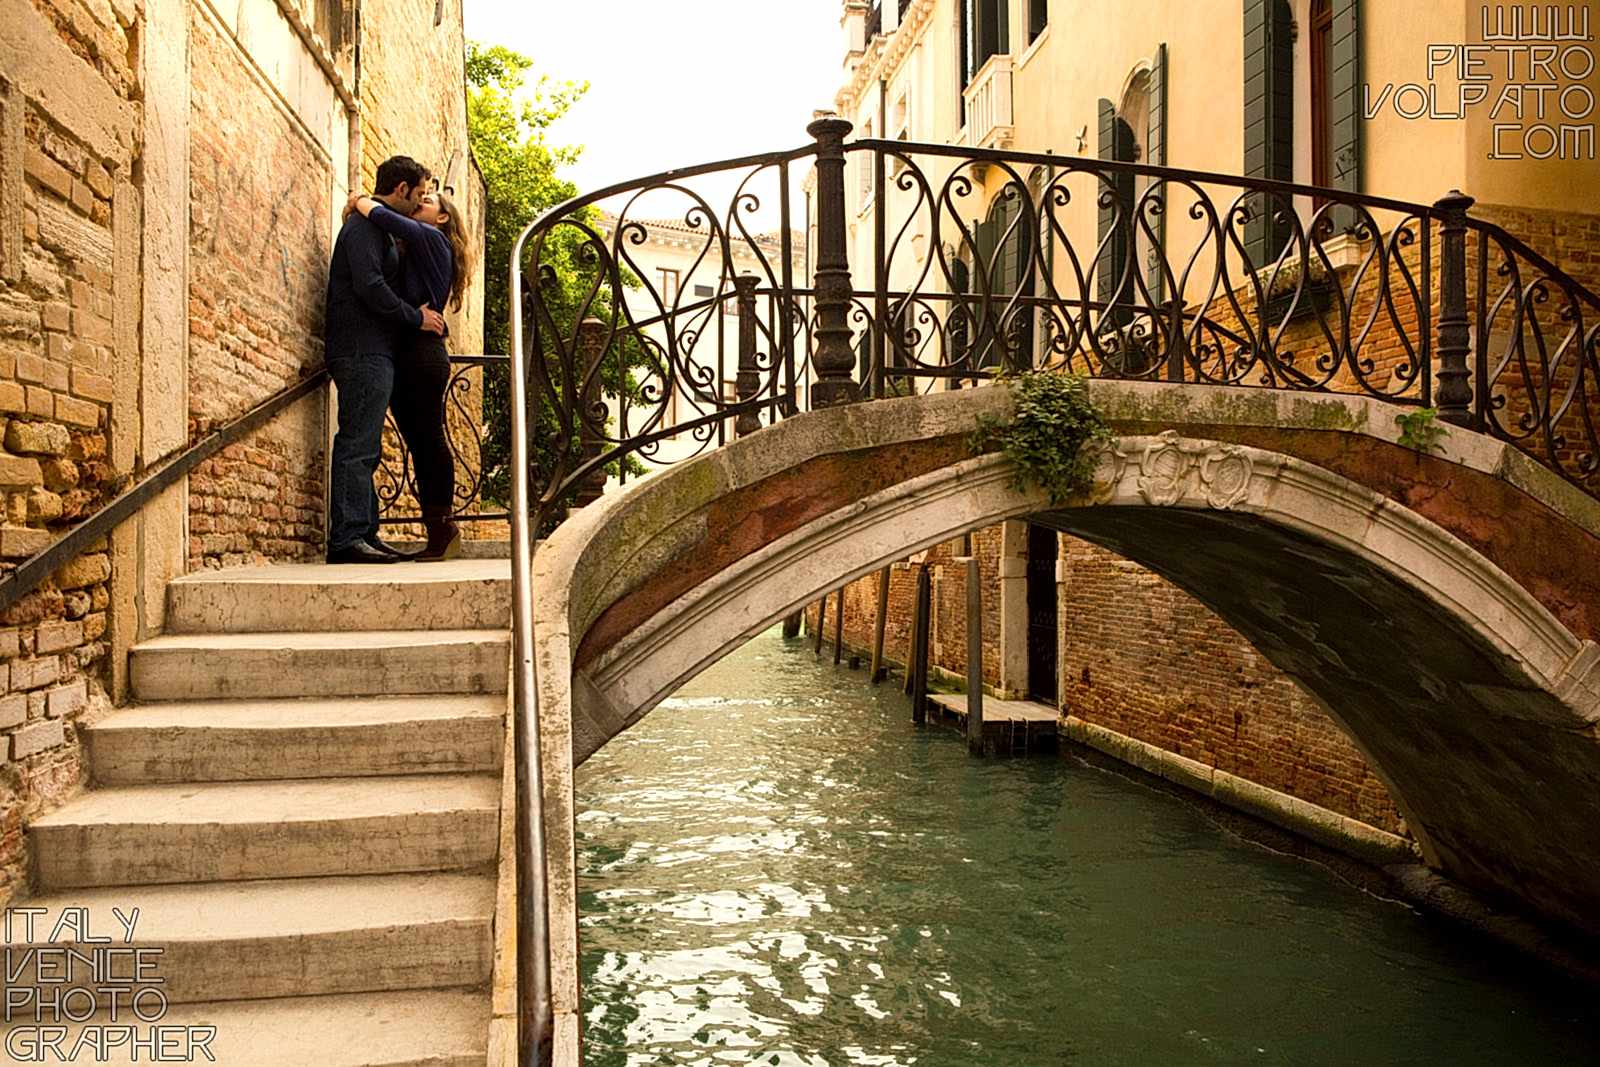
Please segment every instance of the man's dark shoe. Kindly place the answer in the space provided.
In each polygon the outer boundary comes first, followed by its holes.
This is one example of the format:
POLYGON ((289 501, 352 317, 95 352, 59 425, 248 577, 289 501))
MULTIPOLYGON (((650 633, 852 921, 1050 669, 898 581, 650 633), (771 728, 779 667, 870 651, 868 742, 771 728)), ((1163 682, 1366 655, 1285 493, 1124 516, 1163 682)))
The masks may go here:
POLYGON ((366 545, 376 551, 393 557, 397 560, 409 560, 413 558, 412 554, 398 549, 374 536, 365 541, 366 545))
POLYGON ((372 545, 359 541, 342 549, 328 553, 325 561, 329 564, 365 563, 372 564, 386 564, 399 562, 402 557, 380 551, 372 545))

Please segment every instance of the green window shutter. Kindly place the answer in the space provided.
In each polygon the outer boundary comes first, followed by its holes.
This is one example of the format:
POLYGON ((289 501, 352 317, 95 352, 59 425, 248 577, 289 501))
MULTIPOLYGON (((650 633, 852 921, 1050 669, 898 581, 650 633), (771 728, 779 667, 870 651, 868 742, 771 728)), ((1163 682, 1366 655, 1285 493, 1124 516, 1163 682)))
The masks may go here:
MULTIPOLYGON (((1126 305, 1133 299, 1132 287, 1127 280, 1134 193, 1132 175, 1112 171, 1105 176, 1113 196, 1103 197, 1104 188, 1097 189, 1098 219, 1097 248, 1102 247, 1097 270, 1098 300, 1104 304, 1118 303, 1124 305, 1106 313, 1102 322, 1108 325, 1122 325, 1131 319, 1131 308, 1126 305)), ((1130 128, 1117 114, 1111 100, 1101 98, 1098 103, 1099 133, 1097 149, 1098 159, 1110 161, 1129 161, 1132 155, 1133 141, 1130 128)))
MULTIPOLYGON (((1329 118, 1331 143, 1330 162, 1330 182, 1333 188, 1350 193, 1362 193, 1361 111, 1360 0, 1333 0, 1331 84, 1332 103, 1329 118)), ((1340 231, 1352 228, 1356 222, 1356 213, 1347 207, 1337 207, 1332 214, 1335 224, 1340 231)))
MULTIPOLYGON (((1167 46, 1163 43, 1157 48, 1149 82, 1149 129, 1147 135, 1147 162, 1153 165, 1164 166, 1167 162, 1165 142, 1167 99, 1167 46)), ((1153 303, 1158 304, 1165 302, 1164 283, 1165 279, 1162 262, 1165 247, 1166 211, 1151 220, 1155 239, 1150 262, 1145 265, 1147 286, 1153 303)), ((1170 196, 1170 188, 1162 187, 1163 199, 1170 196)))
MULTIPOLYGON (((1293 180, 1293 78, 1292 19, 1288 0, 1244 0, 1244 175, 1283 181, 1293 180)), ((1251 198, 1252 218, 1245 225, 1245 244, 1252 265, 1258 269, 1276 259, 1289 235, 1289 223, 1274 218, 1286 205, 1259 196, 1251 198)))
POLYGON ((998 237, 995 219, 992 213, 977 225, 975 231, 976 247, 975 262, 976 284, 971 286, 977 297, 970 306, 976 318, 974 336, 974 366, 981 368, 990 366, 994 363, 992 318, 1003 305, 997 298, 997 281, 994 257, 998 237))

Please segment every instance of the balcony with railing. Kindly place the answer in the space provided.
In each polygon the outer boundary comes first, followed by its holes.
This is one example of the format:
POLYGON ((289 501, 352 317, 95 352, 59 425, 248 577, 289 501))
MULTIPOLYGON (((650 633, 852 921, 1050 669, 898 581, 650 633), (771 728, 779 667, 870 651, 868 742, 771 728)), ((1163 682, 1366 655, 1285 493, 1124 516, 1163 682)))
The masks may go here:
POLYGON ((1015 132, 1013 109, 1013 60, 1009 54, 1001 53, 990 57, 964 91, 967 119, 967 143, 975 149, 1006 149, 1013 144, 1015 132))

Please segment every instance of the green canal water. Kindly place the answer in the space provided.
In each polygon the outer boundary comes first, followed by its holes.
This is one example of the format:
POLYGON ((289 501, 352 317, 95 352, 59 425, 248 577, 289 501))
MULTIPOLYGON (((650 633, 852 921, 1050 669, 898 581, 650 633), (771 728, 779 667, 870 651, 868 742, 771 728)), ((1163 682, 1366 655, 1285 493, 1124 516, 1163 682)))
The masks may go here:
POLYGON ((1408 909, 1352 888, 1319 866, 1272 852, 1227 833, 1182 799, 1069 757, 974 761, 954 733, 911 726, 908 703, 891 685, 868 687, 864 671, 838 670, 772 631, 715 665, 589 761, 578 773, 580 883, 588 1065, 878 1065, 1239 1064, 1600 1064, 1596 998, 1408 909))

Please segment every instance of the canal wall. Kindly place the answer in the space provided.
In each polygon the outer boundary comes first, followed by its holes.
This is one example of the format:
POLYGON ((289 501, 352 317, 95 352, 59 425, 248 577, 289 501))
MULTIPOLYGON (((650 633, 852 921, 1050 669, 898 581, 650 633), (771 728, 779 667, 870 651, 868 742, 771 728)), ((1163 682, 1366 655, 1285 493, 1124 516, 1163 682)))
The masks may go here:
MULTIPOLYGON (((1087 744, 1085 731, 1064 730, 1072 720, 1089 727, 1093 736, 1116 736, 1285 798, 1283 803, 1267 806, 1278 818, 1298 825, 1293 813, 1307 804, 1384 834, 1406 836, 1404 820, 1382 782, 1350 738, 1300 685, 1259 655, 1247 640, 1206 607, 1157 574, 1112 552, 1068 535, 1058 535, 1056 705, 1063 715, 1064 734, 1087 744)), ((955 685, 965 683, 966 663, 966 577, 964 563, 968 551, 978 560, 983 596, 983 676, 986 690, 1007 700, 1028 696, 1027 537, 1000 524, 954 539, 892 566, 885 628, 885 658, 902 669, 909 649, 917 564, 931 568, 930 672, 955 685)), ((871 651, 877 607, 877 575, 850 583, 844 594, 844 644, 863 656, 871 651)), ((832 642, 838 598, 830 598, 824 638, 832 642)), ((818 605, 807 607, 807 628, 814 633, 818 605)), ((1246 789, 1225 790, 1220 799, 1255 795, 1246 789)), ((1125 745, 1101 749, 1123 759, 1125 745)), ((1305 823, 1305 830, 1329 821, 1320 817, 1305 823)))

